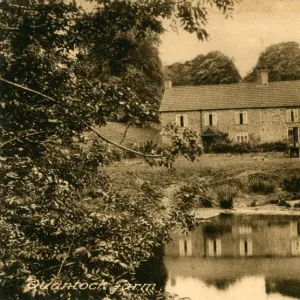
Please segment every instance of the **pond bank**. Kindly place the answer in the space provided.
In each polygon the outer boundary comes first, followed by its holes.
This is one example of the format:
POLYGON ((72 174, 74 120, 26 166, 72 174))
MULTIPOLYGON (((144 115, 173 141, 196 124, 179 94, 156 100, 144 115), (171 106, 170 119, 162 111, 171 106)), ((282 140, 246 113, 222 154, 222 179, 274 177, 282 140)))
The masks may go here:
POLYGON ((210 208, 204 208, 198 209, 193 212, 194 213, 196 218, 201 219, 208 219, 222 214, 233 215, 270 215, 268 216, 275 215, 281 215, 300 216, 300 210, 298 209, 288 208, 271 205, 265 205, 267 206, 252 207, 233 209, 210 208))

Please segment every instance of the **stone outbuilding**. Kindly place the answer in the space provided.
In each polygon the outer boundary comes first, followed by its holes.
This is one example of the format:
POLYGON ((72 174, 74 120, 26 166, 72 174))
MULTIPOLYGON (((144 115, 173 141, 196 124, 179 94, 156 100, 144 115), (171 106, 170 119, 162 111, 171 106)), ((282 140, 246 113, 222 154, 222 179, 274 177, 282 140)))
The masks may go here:
POLYGON ((299 146, 299 133, 300 121, 299 117, 300 101, 300 80, 290 81, 268 82, 268 73, 265 71, 260 71, 260 79, 259 83, 244 83, 194 86, 178 86, 172 87, 171 82, 167 82, 165 91, 160 108, 160 118, 162 125, 169 123, 175 123, 180 127, 188 127, 195 131, 202 140, 203 144, 208 144, 217 136, 221 134, 227 135, 230 140, 236 143, 249 142, 265 143, 266 142, 287 142, 299 146))

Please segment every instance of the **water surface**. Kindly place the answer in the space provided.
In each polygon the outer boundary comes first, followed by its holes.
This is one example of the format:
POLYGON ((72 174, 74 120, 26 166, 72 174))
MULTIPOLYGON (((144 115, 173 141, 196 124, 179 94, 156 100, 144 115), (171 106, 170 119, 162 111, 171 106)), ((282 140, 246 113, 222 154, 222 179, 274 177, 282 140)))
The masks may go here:
POLYGON ((247 299, 262 300, 266 299, 275 300, 300 299, 300 217, 291 216, 235 215, 221 215, 210 220, 210 222, 201 224, 193 233, 186 234, 178 230, 172 234, 173 241, 165 246, 164 266, 166 270, 167 278, 164 289, 168 292, 175 293, 183 297, 189 297, 193 300, 224 300, 247 299))

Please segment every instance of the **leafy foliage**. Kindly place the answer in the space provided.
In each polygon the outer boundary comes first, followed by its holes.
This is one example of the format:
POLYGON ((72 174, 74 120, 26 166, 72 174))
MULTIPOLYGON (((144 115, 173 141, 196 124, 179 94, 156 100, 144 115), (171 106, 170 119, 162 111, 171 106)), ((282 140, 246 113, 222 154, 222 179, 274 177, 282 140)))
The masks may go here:
POLYGON ((197 181, 196 181, 189 184, 182 186, 176 196, 179 200, 180 210, 185 210, 189 211, 193 208, 206 207, 212 207, 213 205, 209 189, 205 186, 205 182, 197 181))
MULTIPOLYGON (((107 142, 137 155, 158 159, 160 164, 165 164, 180 153, 193 160, 198 150, 193 133, 187 131, 179 138, 175 129, 172 149, 146 149, 150 154, 138 152, 116 144, 97 133, 99 140, 88 146, 84 144, 84 133, 89 130, 95 131, 94 125, 104 126, 107 120, 121 118, 127 122, 140 123, 154 119, 161 78, 156 49, 152 43, 163 30, 161 18, 177 18, 186 30, 196 33, 200 39, 208 36, 202 24, 206 22, 206 9, 199 4, 194 5, 191 1, 173 2, 160 0, 152 1, 114 1, 98 0, 98 9, 87 13, 77 7, 75 2, 22 0, 2 0, 0 4, 0 141, 1 185, 0 222, 1 292, 8 299, 87 299, 104 298, 120 278, 135 283, 135 271, 141 263, 152 255, 153 249, 167 239, 169 231, 185 214, 164 215, 159 193, 150 187, 143 187, 136 197, 120 197, 110 179, 102 171, 102 165, 112 160, 107 142), (107 285, 99 290, 84 290, 28 289, 27 282, 33 279, 49 283, 82 281, 88 283, 106 281, 107 285), (152 58, 147 61, 141 56, 146 53, 152 58), (142 90, 141 85, 146 85, 148 90, 142 90), (155 100, 148 99, 153 92, 155 100)), ((225 11, 233 5, 233 0, 211 0, 210 2, 225 11)), ((147 295, 131 292, 132 299, 152 299, 147 295)), ((108 296, 114 299, 125 299, 124 291, 108 296)))
POLYGON ((247 153, 270 152, 286 152, 288 149, 288 144, 285 142, 277 141, 279 142, 259 143, 253 143, 249 142, 245 143, 234 143, 226 139, 221 139, 223 140, 218 140, 211 144, 209 151, 215 153, 229 153, 238 154, 247 153))
POLYGON ((300 191, 300 177, 298 176, 291 176, 293 177, 284 179, 283 184, 283 189, 289 192, 295 193, 299 193, 300 191))
POLYGON ((252 193, 267 194, 273 193, 275 190, 275 184, 271 179, 267 178, 266 177, 265 175, 257 174, 256 176, 249 178, 249 184, 248 182, 249 187, 249 191, 252 193))
POLYGON ((300 45, 295 42, 284 42, 269 46, 265 51, 260 54, 258 61, 256 65, 250 73, 246 76, 244 80, 248 82, 253 82, 257 81, 257 68, 267 68, 269 73, 269 80, 272 81, 300 80, 300 70, 299 66, 300 60, 300 45))
POLYGON ((226 184, 228 185, 224 185, 218 188, 217 189, 217 200, 220 205, 221 208, 225 209, 229 209, 233 208, 233 201, 237 194, 237 190, 234 186, 230 185, 226 184))
POLYGON ((199 55, 191 61, 187 61, 184 63, 176 63, 172 65, 165 67, 165 77, 170 78, 175 85, 192 85, 223 84, 236 83, 240 81, 241 77, 233 61, 228 57, 218 51, 209 52, 207 55, 199 55))

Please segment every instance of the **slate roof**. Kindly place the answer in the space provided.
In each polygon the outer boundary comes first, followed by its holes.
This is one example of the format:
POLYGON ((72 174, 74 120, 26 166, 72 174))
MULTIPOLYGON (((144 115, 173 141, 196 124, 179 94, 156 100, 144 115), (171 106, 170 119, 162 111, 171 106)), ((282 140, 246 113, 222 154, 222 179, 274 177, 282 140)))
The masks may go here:
POLYGON ((160 108, 160 112, 169 111, 209 110, 220 109, 262 108, 275 107, 287 107, 300 106, 300 80, 294 81, 285 81, 271 82, 266 86, 262 87, 255 83, 244 83, 195 86, 176 86, 166 90, 163 97, 160 108))

